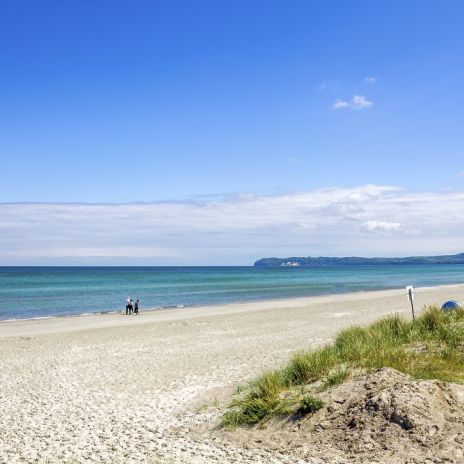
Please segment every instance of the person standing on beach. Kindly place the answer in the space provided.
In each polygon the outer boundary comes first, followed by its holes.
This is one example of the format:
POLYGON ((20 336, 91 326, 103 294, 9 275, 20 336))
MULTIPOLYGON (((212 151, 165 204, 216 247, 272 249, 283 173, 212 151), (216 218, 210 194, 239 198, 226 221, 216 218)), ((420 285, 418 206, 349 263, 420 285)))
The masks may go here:
POLYGON ((131 301, 130 297, 127 297, 126 304, 126 315, 130 314, 129 313, 130 305, 131 305, 131 301))
POLYGON ((139 299, 137 299, 134 306, 134 314, 140 315, 139 314, 139 299))

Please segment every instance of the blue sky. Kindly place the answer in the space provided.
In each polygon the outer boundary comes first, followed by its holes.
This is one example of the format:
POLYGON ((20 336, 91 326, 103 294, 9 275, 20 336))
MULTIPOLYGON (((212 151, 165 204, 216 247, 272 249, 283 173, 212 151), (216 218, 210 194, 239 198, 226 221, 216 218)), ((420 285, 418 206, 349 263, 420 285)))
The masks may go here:
MULTIPOLYGON (((222 205, 222 215, 210 219, 224 223, 227 209, 241 201, 270 202, 308 198, 305 192, 348 192, 369 191, 370 186, 386 186, 402 190, 406 199, 434 196, 436 210, 447 197, 457 216, 462 213, 459 199, 464 185, 464 158, 462 128, 464 61, 464 5, 458 1, 363 1, 217 2, 25 1, 3 2, 0 13, 0 151, 3 178, 0 187, 0 226, 6 241, 0 243, 0 264, 27 263, 30 250, 22 238, 35 236, 37 223, 22 216, 10 216, 11 203, 49 203, 56 210, 47 210, 45 237, 57 227, 51 221, 63 203, 108 204, 108 209, 139 202, 200 208, 192 217, 222 205)), ((399 235, 412 232, 404 217, 398 219, 390 209, 363 217, 353 231, 353 240, 365 241, 364 233, 382 232, 370 250, 348 241, 341 248, 309 234, 306 241, 286 236, 290 226, 276 233, 266 220, 258 225, 269 240, 260 239, 261 249, 254 249, 248 235, 234 241, 232 228, 214 231, 220 238, 212 249, 197 246, 207 235, 201 225, 195 237, 177 230, 178 241, 162 237, 154 224, 142 242, 157 251, 147 255, 133 250, 142 243, 126 237, 114 240, 111 252, 83 242, 88 230, 73 239, 74 248, 88 251, 69 255, 44 243, 37 263, 87 261, 135 263, 145 255, 147 264, 245 264, 265 254, 341 254, 388 255, 406 253, 399 235), (185 245, 190 251, 178 252, 185 245)), ((430 235, 414 252, 459 251, 459 245, 437 246, 430 235)), ((306 203, 287 224, 296 224, 312 210, 306 203)), ((144 219, 132 210, 126 213, 134 225, 144 219)), ((251 218, 241 215, 243 228, 251 218)), ((96 228, 98 214, 88 228, 96 228)), ((362 206, 372 212, 371 204, 362 206)))

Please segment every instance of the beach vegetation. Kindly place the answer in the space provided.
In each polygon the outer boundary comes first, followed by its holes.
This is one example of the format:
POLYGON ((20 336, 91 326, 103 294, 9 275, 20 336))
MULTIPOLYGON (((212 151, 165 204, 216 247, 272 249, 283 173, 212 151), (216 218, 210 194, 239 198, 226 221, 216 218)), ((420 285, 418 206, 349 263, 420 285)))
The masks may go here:
POLYGON ((333 387, 342 383, 350 377, 350 370, 343 366, 338 366, 335 370, 331 371, 324 379, 319 390, 325 390, 329 388, 333 387))
POLYGON ((317 411, 322 408, 323 404, 323 402, 319 399, 311 395, 305 395, 301 400, 299 408, 297 412, 298 412, 304 415, 307 414, 313 413, 317 411))
POLYGON ((318 349, 296 352, 285 366, 266 371, 246 386, 240 388, 222 418, 222 425, 228 428, 263 423, 276 415, 312 414, 323 406, 316 393, 340 384, 347 380, 380 368, 392 368, 409 375, 416 379, 435 379, 460 383, 464 383, 464 308, 445 312, 436 307, 428 307, 414 320, 408 320, 396 314, 385 317, 365 327, 353 326, 338 333, 333 342, 318 349))

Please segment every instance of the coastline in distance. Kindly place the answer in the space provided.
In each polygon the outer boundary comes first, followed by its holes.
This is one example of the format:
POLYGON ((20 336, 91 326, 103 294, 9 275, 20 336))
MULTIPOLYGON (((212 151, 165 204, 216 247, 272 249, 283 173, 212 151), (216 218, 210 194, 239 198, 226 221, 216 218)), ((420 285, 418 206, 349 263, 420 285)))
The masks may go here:
POLYGON ((254 267, 301 267, 322 266, 345 265, 404 265, 427 264, 464 264, 464 253, 460 253, 453 255, 425 256, 390 258, 386 258, 376 257, 372 258, 360 257, 298 257, 278 258, 274 257, 270 258, 261 258, 254 263, 254 267))

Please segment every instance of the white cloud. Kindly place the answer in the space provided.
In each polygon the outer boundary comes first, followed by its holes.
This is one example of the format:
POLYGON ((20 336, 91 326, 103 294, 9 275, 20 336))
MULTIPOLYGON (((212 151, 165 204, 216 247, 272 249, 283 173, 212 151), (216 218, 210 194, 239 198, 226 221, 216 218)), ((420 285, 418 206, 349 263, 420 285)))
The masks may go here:
POLYGON ((383 232, 388 232, 397 231, 401 229, 401 224, 396 222, 379 221, 371 220, 372 221, 367 221, 361 224, 361 230, 372 232, 380 231, 383 232))
POLYGON ((358 109, 362 109, 369 108, 373 106, 373 102, 368 100, 364 96, 354 95, 352 99, 352 103, 354 108, 358 109))
POLYGON ((353 95, 353 97, 348 101, 338 99, 333 103, 332 109, 339 109, 348 108, 360 110, 365 109, 372 107, 374 103, 363 96, 359 95, 353 95))
POLYGON ((377 80, 377 78, 373 76, 368 76, 370 77, 367 77, 363 80, 367 83, 375 83, 377 80))
POLYGON ((334 103, 332 107, 334 109, 338 109, 350 107, 350 102, 337 99, 334 103))
POLYGON ((353 188, 330 188, 266 196, 242 194, 224 199, 214 197, 201 201, 184 201, 157 203, 108 204, 0 204, 0 264, 246 264, 264 256, 326 255, 399 256, 419 254, 452 253, 464 250, 464 192, 437 192, 411 193, 393 186, 366 185, 353 188))

